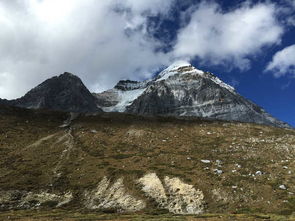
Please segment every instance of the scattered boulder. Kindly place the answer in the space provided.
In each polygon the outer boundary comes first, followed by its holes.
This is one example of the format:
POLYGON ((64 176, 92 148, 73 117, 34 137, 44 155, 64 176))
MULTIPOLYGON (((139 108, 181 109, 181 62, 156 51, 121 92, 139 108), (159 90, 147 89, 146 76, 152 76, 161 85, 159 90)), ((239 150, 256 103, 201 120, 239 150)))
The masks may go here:
POLYGON ((222 170, 218 169, 214 169, 214 171, 213 169, 214 173, 218 174, 216 175, 220 175, 224 172, 222 170))

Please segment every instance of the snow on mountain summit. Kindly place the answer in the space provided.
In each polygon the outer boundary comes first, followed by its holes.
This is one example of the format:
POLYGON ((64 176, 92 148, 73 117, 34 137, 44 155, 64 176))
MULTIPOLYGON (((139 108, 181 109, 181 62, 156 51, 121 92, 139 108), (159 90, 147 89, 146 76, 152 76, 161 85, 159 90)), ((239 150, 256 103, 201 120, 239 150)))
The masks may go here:
POLYGON ((193 73, 203 75, 204 73, 203 71, 199 70, 192 66, 189 62, 183 61, 178 61, 176 62, 175 62, 171 65, 165 69, 160 73, 156 79, 156 81, 160 81, 168 79, 169 77, 174 75, 177 74, 184 74, 193 73))
POLYGON ((233 87, 227 84, 221 80, 216 76, 208 72, 205 72, 196 68, 186 61, 176 61, 171 65, 160 73, 156 79, 156 81, 160 81, 168 79, 168 78, 177 74, 181 75, 185 75, 189 74, 194 75, 199 75, 203 77, 211 80, 215 83, 224 88, 232 92, 236 91, 235 90, 233 87))
POLYGON ((187 61, 183 61, 179 60, 180 61, 176 61, 173 63, 167 68, 164 70, 177 70, 178 68, 190 66, 192 65, 188 62, 187 61))

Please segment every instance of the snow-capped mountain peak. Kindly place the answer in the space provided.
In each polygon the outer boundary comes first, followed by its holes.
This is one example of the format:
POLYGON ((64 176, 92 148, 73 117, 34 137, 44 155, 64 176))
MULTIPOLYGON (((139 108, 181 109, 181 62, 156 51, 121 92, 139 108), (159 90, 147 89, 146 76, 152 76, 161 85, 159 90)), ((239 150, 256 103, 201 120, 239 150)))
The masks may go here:
POLYGON ((187 67, 192 66, 189 62, 185 61, 177 61, 175 62, 165 69, 165 70, 169 71, 173 71, 178 69, 182 67, 187 67))
MULTIPOLYGON (((158 74, 156 78, 148 80, 142 82, 127 80, 121 80, 114 88, 99 94, 94 94, 98 100, 98 106, 107 112, 124 112, 128 106, 132 105, 135 100, 146 92, 154 90, 154 87, 158 87, 159 82, 165 82, 166 85, 174 84, 179 85, 188 84, 186 77, 189 76, 199 76, 198 80, 199 79, 206 79, 219 86, 233 93, 234 93, 234 88, 220 80, 219 78, 209 72, 205 72, 194 67, 190 63, 186 61, 176 61, 168 67, 158 74)), ((177 94, 179 94, 175 92, 175 97, 177 94)), ((195 80, 192 81, 195 82, 195 80)))
POLYGON ((168 79, 169 77, 174 75, 177 74, 182 74, 180 75, 187 74, 196 74, 203 75, 204 73, 203 71, 199 70, 192 66, 189 62, 183 61, 178 61, 176 62, 175 62, 164 70, 157 76, 156 81, 160 81, 168 79))
POLYGON ((224 88, 232 92, 236 91, 235 90, 233 87, 225 83, 216 76, 208 72, 205 72, 196 68, 189 63, 190 62, 182 61, 178 61, 176 62, 175 62, 160 73, 155 80, 156 81, 162 81, 168 79, 168 78, 177 74, 181 75, 185 75, 189 74, 194 75, 198 75, 211 80, 215 83, 224 88))

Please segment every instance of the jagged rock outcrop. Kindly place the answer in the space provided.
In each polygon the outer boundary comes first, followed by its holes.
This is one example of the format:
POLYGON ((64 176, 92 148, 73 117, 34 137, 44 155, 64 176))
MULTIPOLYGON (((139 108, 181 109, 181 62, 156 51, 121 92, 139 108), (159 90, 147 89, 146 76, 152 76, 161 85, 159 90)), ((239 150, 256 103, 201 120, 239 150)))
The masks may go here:
POLYGON ((45 81, 36 87, 31 90, 24 96, 18 99, 9 102, 11 105, 25 108, 34 109, 44 109, 64 111, 71 112, 77 112, 88 113, 101 112, 101 109, 97 107, 95 98, 89 91, 78 77, 70 73, 67 72, 59 76, 56 76, 45 81))
POLYGON ((211 73, 202 71, 197 69, 185 62, 180 62, 172 65, 163 71, 153 80, 144 82, 144 84, 132 83, 137 87, 127 86, 123 84, 130 85, 130 82, 120 82, 120 87, 115 88, 100 94, 95 95, 99 98, 98 102, 102 109, 106 111, 118 111, 144 115, 161 115, 199 117, 233 121, 248 122, 281 127, 290 127, 287 124, 276 119, 252 102, 238 94, 233 87, 229 86, 211 73), (108 94, 115 102, 110 102, 106 107, 104 102, 99 102, 105 99, 109 99, 108 94), (121 102, 127 100, 129 102, 121 102))
POLYGON ((127 80, 123 80, 119 81, 115 87, 115 89, 122 90, 122 91, 133 90, 140 89, 146 87, 146 82, 142 82, 127 80))

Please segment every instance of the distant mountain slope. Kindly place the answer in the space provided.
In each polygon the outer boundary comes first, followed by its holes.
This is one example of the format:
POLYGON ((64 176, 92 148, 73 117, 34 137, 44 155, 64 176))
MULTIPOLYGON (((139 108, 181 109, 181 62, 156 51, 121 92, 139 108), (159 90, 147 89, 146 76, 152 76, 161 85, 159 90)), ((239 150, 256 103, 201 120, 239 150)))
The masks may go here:
POLYGON ((228 85, 212 74, 208 72, 204 72, 195 68, 188 63, 181 62, 172 65, 163 71, 154 79, 150 81, 138 82, 123 81, 119 82, 120 87, 117 86, 113 89, 96 95, 99 99, 98 103, 104 111, 115 111, 126 112, 135 114, 150 115, 192 116, 197 117, 202 117, 232 121, 250 122, 281 127, 290 127, 287 124, 276 119, 267 113, 261 108, 237 93, 234 88, 228 85), (112 100, 113 102, 106 104, 105 100, 112 100), (131 88, 130 84, 134 85, 131 88))
POLYGON ((9 104, 9 101, 4 99, 1 99, 0 97, 0 105, 4 105, 9 104))
POLYGON ((102 112, 96 105, 96 100, 94 96, 90 93, 81 80, 76 76, 67 72, 57 77, 56 76, 45 81, 36 87, 31 90, 24 96, 18 99, 9 102, 11 105, 32 109, 41 109, 58 110, 70 112, 102 112))

